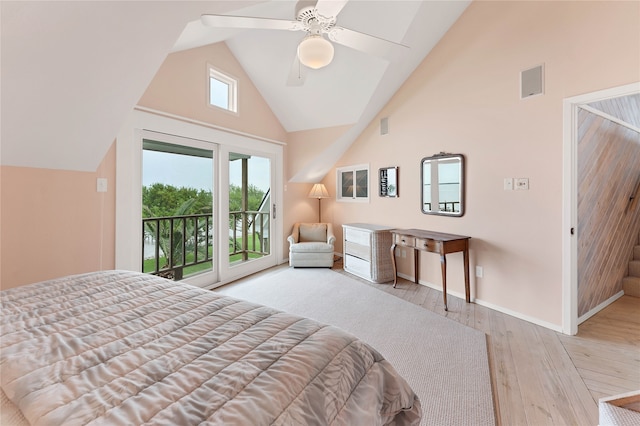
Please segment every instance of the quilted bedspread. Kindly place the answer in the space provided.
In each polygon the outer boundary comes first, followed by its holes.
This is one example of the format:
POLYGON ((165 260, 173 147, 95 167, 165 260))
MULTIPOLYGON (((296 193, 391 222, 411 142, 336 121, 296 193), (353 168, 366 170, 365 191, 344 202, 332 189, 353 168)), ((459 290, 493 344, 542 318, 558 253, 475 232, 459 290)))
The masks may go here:
POLYGON ((337 328, 188 285, 149 275, 122 271, 105 271, 67 277, 2 291, 0 301, 0 361, 2 389, 32 425, 127 424, 193 425, 197 424, 244 425, 341 425, 418 424, 421 413, 419 400, 407 384, 378 352, 353 336, 337 328))

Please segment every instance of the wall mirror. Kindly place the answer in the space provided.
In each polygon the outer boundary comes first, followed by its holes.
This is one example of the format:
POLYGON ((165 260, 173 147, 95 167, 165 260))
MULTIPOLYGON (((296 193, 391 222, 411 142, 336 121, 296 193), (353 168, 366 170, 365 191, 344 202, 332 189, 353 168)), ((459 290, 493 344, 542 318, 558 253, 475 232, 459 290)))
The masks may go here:
POLYGON ((458 217, 464 214, 465 203, 464 199, 465 189, 465 163, 463 154, 453 154, 441 153, 430 157, 426 157, 421 160, 421 208, 423 213, 458 217))
POLYGON ((382 197, 399 197, 398 186, 398 167, 386 167, 379 169, 379 195, 382 197))

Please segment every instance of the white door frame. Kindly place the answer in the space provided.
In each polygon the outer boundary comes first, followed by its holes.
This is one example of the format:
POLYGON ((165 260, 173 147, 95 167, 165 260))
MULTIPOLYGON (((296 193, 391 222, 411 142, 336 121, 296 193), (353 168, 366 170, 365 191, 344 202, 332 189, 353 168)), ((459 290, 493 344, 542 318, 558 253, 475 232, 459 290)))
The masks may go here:
MULTIPOLYGON (((231 265, 227 256, 224 260, 220 256, 219 271, 219 283, 209 288, 214 288, 237 279, 260 271, 281 263, 284 259, 277 257, 278 247, 282 252, 283 236, 280 214, 274 216, 273 205, 278 206, 278 193, 277 189, 278 161, 277 156, 272 152, 268 152, 236 146, 225 145, 220 147, 219 153, 220 157, 218 175, 221 189, 217 198, 220 212, 218 243, 219 247, 228 247, 229 191, 222 190, 222 188, 229 188, 229 156, 231 152, 240 154, 253 155, 270 159, 270 213, 271 217, 269 234, 273 236, 279 235, 281 239, 275 238, 269 238, 270 250, 268 255, 252 260, 231 265)), ((275 211, 281 211, 281 207, 275 211)))
MULTIPOLYGON (((283 200, 283 143, 223 128, 207 123, 144 108, 136 108, 127 118, 116 139, 116 216, 115 269, 141 271, 142 244, 141 199, 142 178, 141 174, 142 160, 142 136, 145 131, 149 131, 209 142, 221 148, 225 146, 249 149, 270 153, 276 160, 274 182, 272 189, 274 200, 283 200)), ((277 264, 282 263, 284 258, 283 250, 284 240, 281 214, 272 224, 273 253, 277 264)), ((193 284, 209 288, 228 282, 229 276, 222 280, 219 275, 216 282, 197 283, 193 284)), ((220 272, 220 262, 216 270, 220 272)), ((218 188, 213 191, 219 193, 218 188)))
POLYGON ((563 310, 562 317, 562 333, 573 335, 577 334, 579 323, 577 309, 578 300, 577 263, 577 201, 578 194, 577 183, 577 149, 578 139, 577 116, 580 105, 617 97, 640 93, 640 82, 625 85, 563 99, 563 217, 562 230, 563 234, 562 243, 562 280, 563 284, 562 301, 563 310))

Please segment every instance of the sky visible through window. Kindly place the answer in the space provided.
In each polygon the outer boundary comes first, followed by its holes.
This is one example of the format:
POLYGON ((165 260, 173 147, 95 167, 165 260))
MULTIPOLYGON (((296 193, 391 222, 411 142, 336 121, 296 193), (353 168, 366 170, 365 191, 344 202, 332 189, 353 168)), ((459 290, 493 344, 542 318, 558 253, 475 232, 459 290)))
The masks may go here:
POLYGON ((203 189, 208 191, 212 190, 213 173, 212 162, 211 158, 205 158, 193 156, 147 150, 143 150, 143 186, 149 186, 154 183, 161 183, 178 187, 183 187, 199 189, 203 189))
MULTIPOLYGON (((178 187, 185 187, 212 191, 213 171, 212 160, 208 158, 146 150, 143 150, 143 171, 142 182, 143 186, 148 186, 154 183, 161 183, 178 187)), ((269 159, 258 157, 252 157, 250 161, 250 182, 265 192, 269 187, 270 181, 269 159)), ((240 161, 233 161, 230 165, 230 183, 239 186, 241 185, 241 172, 240 161)))
POLYGON ((226 109, 230 109, 229 104, 229 85, 212 77, 210 79, 210 103, 215 106, 226 109))

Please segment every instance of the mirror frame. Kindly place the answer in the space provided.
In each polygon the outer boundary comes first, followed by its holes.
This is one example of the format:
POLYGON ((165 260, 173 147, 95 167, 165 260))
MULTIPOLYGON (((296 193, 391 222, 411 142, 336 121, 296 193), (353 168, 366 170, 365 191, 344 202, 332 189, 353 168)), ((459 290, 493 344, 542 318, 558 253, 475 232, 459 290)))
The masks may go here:
POLYGON ((465 193, 466 186, 465 181, 465 158, 463 154, 453 154, 441 152, 432 156, 423 158, 420 163, 420 193, 421 211, 425 214, 446 216, 453 217, 460 217, 464 215, 466 206, 465 193), (425 210, 424 187, 424 168, 425 162, 446 159, 456 159, 456 158, 460 160, 460 188, 459 192, 460 198, 460 212, 455 212, 437 211, 425 210))
POLYGON ((379 169, 378 178, 379 176, 379 197, 386 197, 395 198, 399 197, 399 167, 383 167, 379 169), (392 194, 388 191, 388 187, 387 176, 391 170, 395 175, 395 190, 392 194))

